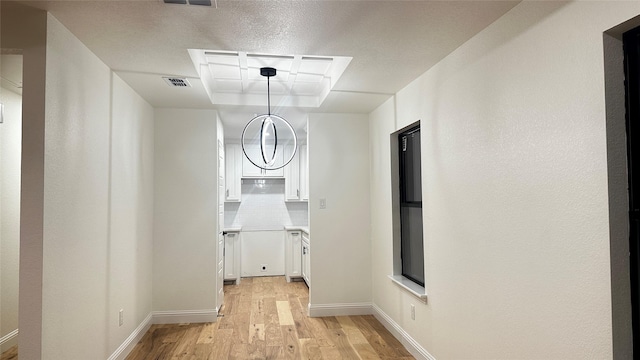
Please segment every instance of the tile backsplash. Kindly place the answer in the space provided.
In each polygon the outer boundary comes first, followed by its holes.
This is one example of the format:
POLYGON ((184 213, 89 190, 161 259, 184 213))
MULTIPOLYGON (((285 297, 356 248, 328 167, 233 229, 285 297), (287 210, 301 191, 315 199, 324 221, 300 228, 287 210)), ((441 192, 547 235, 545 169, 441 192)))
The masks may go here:
POLYGON ((282 230, 284 226, 289 225, 308 226, 308 202, 284 202, 285 187, 284 179, 242 179, 241 202, 225 202, 225 227, 241 227, 245 230, 282 230))

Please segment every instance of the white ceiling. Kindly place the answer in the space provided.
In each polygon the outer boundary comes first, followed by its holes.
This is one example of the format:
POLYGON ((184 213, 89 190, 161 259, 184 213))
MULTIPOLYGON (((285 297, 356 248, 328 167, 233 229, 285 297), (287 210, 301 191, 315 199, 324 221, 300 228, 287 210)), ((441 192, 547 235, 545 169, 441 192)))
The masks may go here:
POLYGON ((189 49, 190 56, 212 104, 245 105, 264 105, 265 97, 269 95, 272 103, 290 107, 319 107, 351 61, 351 57, 327 56, 311 56, 284 54, 256 54, 239 51, 214 51, 202 49, 189 49), (266 67, 277 70, 266 79, 261 70, 266 67))
POLYGON ((204 49, 216 51, 236 51, 265 54, 304 54, 308 56, 342 56, 353 58, 319 108, 304 111, 331 112, 369 112, 513 7, 520 1, 348 1, 241 1, 217 0, 217 7, 166 4, 158 0, 51 1, 24 1, 28 5, 48 10, 124 80, 155 107, 218 108, 228 129, 240 127, 255 113, 265 112, 254 107, 212 105, 187 49, 204 49), (161 77, 168 75, 188 78, 192 88, 170 88, 161 77))

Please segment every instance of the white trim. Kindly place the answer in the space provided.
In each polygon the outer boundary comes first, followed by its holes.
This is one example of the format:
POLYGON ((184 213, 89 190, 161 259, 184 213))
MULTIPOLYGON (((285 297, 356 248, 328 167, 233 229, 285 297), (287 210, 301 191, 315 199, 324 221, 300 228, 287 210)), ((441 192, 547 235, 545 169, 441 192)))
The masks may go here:
POLYGON ((190 323, 194 323, 217 322, 218 309, 204 309, 202 310, 188 310, 166 311, 156 311, 152 312, 153 324, 169 324, 190 323))
POLYGON ((373 314, 378 321, 380 321, 391 334, 398 339, 407 350, 418 360, 436 360, 434 356, 432 355, 425 349, 414 339, 398 324, 380 308, 376 305, 372 303, 373 314))
POLYGON ((124 360, 147 332, 151 325, 152 314, 150 312, 148 315, 138 326, 131 334, 114 352, 111 356, 109 356, 108 360, 124 360))
POLYGON ((427 299, 426 289, 422 286, 421 286, 401 275, 388 275, 389 279, 393 282, 413 295, 417 297, 422 301, 426 303, 427 299))
POLYGON ((12 331, 4 336, 0 338, 0 346, 1 346, 11 341, 18 336, 19 330, 20 329, 16 329, 12 331))
POLYGON ((355 315, 367 315, 372 314, 372 303, 347 303, 325 304, 313 304, 309 303, 308 313, 310 317, 340 316, 355 315))

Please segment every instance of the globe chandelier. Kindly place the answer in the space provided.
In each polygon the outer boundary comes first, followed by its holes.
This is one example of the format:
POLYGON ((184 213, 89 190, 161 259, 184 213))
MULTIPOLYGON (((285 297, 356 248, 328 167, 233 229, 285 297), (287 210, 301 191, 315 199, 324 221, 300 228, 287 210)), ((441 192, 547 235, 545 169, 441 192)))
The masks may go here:
POLYGON ((289 122, 282 117, 271 113, 270 90, 270 78, 276 75, 276 69, 271 67, 260 68, 260 74, 267 78, 267 94, 268 110, 267 114, 261 114, 256 116, 249 121, 243 130, 241 143, 243 152, 246 158, 254 165, 263 170, 263 174, 267 170, 276 170, 282 168, 288 164, 293 158, 297 149, 297 142, 295 130, 289 122))

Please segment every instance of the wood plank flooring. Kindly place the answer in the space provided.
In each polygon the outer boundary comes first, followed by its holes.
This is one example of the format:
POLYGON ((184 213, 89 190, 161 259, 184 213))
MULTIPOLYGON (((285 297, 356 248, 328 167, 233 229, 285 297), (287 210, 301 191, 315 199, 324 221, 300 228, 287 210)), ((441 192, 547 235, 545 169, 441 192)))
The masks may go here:
POLYGON ((0 360, 18 360, 18 349, 17 345, 16 345, 3 352, 0 357, 0 360))
POLYGON ((161 359, 212 360, 223 359, 320 359, 403 360, 414 359, 402 345, 372 316, 351 316, 311 318, 306 315, 308 300, 308 289, 303 282, 286 283, 285 277, 258 277, 254 278, 243 278, 240 285, 225 285, 225 304, 221 311, 223 315, 216 323, 153 325, 128 356, 126 360, 161 359))

